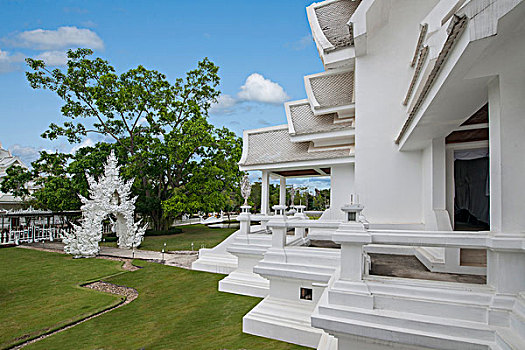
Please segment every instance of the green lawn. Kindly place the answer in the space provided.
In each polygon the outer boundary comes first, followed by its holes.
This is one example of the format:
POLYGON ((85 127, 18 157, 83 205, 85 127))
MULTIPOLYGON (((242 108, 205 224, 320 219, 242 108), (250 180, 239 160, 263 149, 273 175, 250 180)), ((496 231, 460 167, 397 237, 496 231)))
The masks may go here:
POLYGON ((46 253, 19 248, 0 248, 0 348, 5 348, 27 338, 32 338, 49 330, 54 329, 119 302, 120 298, 117 296, 90 291, 77 286, 87 281, 121 272, 120 263, 116 261, 88 259, 78 259, 74 260, 62 254, 46 253))
MULTIPOLYGON (((238 229, 207 228, 207 226, 198 224, 199 225, 193 225, 181 226, 183 232, 178 234, 162 236, 146 236, 143 242, 139 248, 145 250, 161 251, 165 242, 166 244, 166 249, 170 251, 181 250, 191 250, 191 244, 194 243, 194 250, 198 250, 202 246, 210 248, 215 246, 226 238, 238 229)), ((105 242, 100 245, 117 247, 116 242, 105 242)))
MULTIPOLYGON (((131 303, 60 333, 28 346, 29 349, 229 349, 303 349, 298 346, 249 335, 242 333, 242 317, 258 303, 261 299, 217 292, 217 283, 224 276, 139 261, 135 261, 142 269, 132 272, 126 272, 104 279, 109 282, 138 289, 139 297, 131 303)), ((88 304, 93 310, 104 305, 108 306, 115 302, 115 297, 77 287, 78 283, 119 271, 115 262, 98 259, 85 259, 75 260, 59 254, 31 251, 18 248, 0 249, 0 264, 2 268, 0 325, 3 342, 29 332, 30 324, 37 323, 30 329, 39 329, 58 323, 58 307, 70 317, 86 312, 81 308, 88 304), (40 291, 52 291, 53 304, 42 298, 40 291), (18 307, 12 310, 16 298, 18 307), (19 294, 22 287, 26 292, 19 294)))

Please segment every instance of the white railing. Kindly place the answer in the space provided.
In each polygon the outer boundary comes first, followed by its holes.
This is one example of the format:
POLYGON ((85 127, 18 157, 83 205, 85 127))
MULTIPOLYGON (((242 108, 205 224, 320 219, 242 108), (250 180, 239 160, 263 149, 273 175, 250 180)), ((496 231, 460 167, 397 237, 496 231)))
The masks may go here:
POLYGON ((300 229, 320 228, 333 230, 332 241, 341 245, 341 279, 353 281, 362 281, 366 267, 363 247, 370 244, 381 245, 396 245, 405 246, 459 248, 484 249, 488 251, 487 268, 487 281, 495 287, 505 291, 517 292, 525 290, 525 233, 506 233, 496 234, 489 232, 426 231, 404 230, 368 230, 366 225, 358 223, 343 223, 335 221, 303 220, 288 220, 276 216, 266 224, 272 232, 272 248, 285 248, 287 231, 291 228, 300 229), (509 275, 519 276, 521 277, 508 279, 509 275))
POLYGON ((44 228, 32 227, 27 229, 21 230, 15 230, 5 231, 0 233, 0 245, 18 245, 22 243, 29 243, 47 241, 53 241, 57 240, 61 238, 60 229, 54 227, 44 228))

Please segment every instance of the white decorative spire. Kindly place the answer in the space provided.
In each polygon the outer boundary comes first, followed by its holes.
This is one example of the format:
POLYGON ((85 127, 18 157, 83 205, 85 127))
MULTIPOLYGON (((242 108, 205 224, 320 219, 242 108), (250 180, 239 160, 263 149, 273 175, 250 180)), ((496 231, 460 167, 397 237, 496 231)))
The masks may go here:
POLYGON ((127 182, 123 181, 119 176, 120 166, 118 166, 117 159, 113 151, 112 151, 104 167, 104 175, 97 181, 90 175, 86 174, 89 187, 89 199, 79 195, 83 204, 81 208, 82 212, 81 226, 74 225, 73 232, 65 234, 63 238, 65 252, 80 257, 96 256, 99 252, 99 243, 102 238, 102 222, 108 215, 113 214, 116 218, 115 225, 119 248, 125 248, 130 249, 141 244, 147 225, 141 227, 140 222, 134 222, 134 216, 135 204, 137 197, 130 198, 133 179, 127 182))

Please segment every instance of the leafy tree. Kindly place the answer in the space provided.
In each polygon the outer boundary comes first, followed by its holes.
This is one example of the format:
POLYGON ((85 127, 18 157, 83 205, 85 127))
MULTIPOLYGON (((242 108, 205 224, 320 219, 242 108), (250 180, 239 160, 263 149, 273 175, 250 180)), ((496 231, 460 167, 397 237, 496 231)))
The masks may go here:
POLYGON ((0 185, 0 191, 6 193, 10 192, 15 196, 24 199, 29 196, 28 184, 32 179, 31 173, 26 169, 17 165, 7 168, 6 172, 7 176, 4 177, 0 185))
MULTIPOLYGON (((99 134, 112 142, 100 142, 94 147, 82 148, 73 156, 63 154, 52 156, 41 154, 40 159, 33 164, 32 179, 37 179, 42 186, 34 195, 41 205, 56 208, 73 207, 79 203, 57 201, 54 197, 86 191, 87 185, 83 175, 86 170, 95 176, 102 168, 103 161, 111 149, 115 149, 122 167, 123 178, 136 178, 132 189, 138 197, 137 211, 150 218, 155 229, 165 229, 176 215, 187 212, 218 210, 229 198, 240 177, 237 165, 240 156, 241 140, 227 129, 217 129, 207 121, 208 110, 220 93, 217 88, 219 83, 218 67, 206 58, 199 62, 196 69, 170 83, 164 74, 139 66, 118 75, 108 61, 99 58, 91 59, 92 51, 88 49, 68 50, 68 62, 66 71, 58 69, 50 70, 42 60, 26 59, 32 71, 25 73, 32 88, 50 90, 63 100, 61 111, 66 120, 60 125, 53 123, 41 136, 50 140, 63 136, 71 143, 77 143, 90 134, 99 134)), ((5 188, 21 187, 19 183, 27 180, 28 175, 17 170, 5 188)))

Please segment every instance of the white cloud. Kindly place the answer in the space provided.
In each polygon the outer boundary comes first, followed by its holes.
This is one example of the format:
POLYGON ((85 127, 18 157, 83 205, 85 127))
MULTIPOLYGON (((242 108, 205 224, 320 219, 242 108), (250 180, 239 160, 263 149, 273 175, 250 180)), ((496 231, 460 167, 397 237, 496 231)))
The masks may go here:
POLYGON ((230 95, 226 94, 221 94, 218 98, 216 103, 212 104, 211 108, 210 109, 210 113, 215 114, 230 114, 234 111, 233 107, 237 105, 239 101, 235 98, 230 95))
POLYGON ((300 51, 306 48, 311 45, 313 45, 313 38, 311 34, 309 34, 304 36, 298 40, 294 42, 288 43, 285 44, 285 47, 290 48, 295 51, 300 51))
POLYGON ((14 36, 14 40, 8 41, 14 46, 25 47, 40 50, 54 50, 73 47, 85 47, 93 49, 104 49, 104 44, 101 38, 93 31, 89 29, 78 28, 74 26, 64 26, 54 30, 38 29, 19 33, 14 36))
POLYGON ((19 157, 27 166, 29 166, 31 162, 39 158, 39 151, 37 148, 30 146, 23 146, 19 144, 13 144, 9 149, 11 153, 15 156, 19 157))
POLYGON ((74 154, 80 149, 86 147, 92 147, 96 144, 95 143, 91 138, 86 138, 79 144, 75 146, 71 149, 70 154, 74 154))
POLYGON ((246 101, 251 101, 274 104, 279 104, 289 99, 289 97, 280 85, 270 80, 265 78, 260 73, 253 73, 246 79, 245 84, 241 86, 241 90, 237 95, 239 99, 246 101))
POLYGON ((47 65, 52 66, 64 66, 66 65, 68 60, 66 52, 60 51, 45 51, 35 57, 36 59, 43 60, 47 65))
POLYGON ((40 157, 40 152, 52 153, 56 152, 51 150, 43 148, 39 148, 32 146, 23 146, 19 144, 15 144, 9 147, 9 151, 15 156, 19 157, 26 166, 30 167, 31 163, 36 160, 40 157))
POLYGON ((6 73, 17 69, 19 63, 24 61, 24 55, 23 55, 19 53, 11 54, 6 51, 2 51, 0 48, 0 73, 6 73))
POLYGON ((256 102, 270 104, 281 104, 289 98, 282 87, 278 84, 270 80, 265 78, 260 73, 254 73, 248 76, 236 97, 228 94, 221 94, 217 100, 217 103, 212 104, 209 113, 217 115, 228 115, 241 112, 246 113, 252 109, 253 105, 246 102, 256 102))

